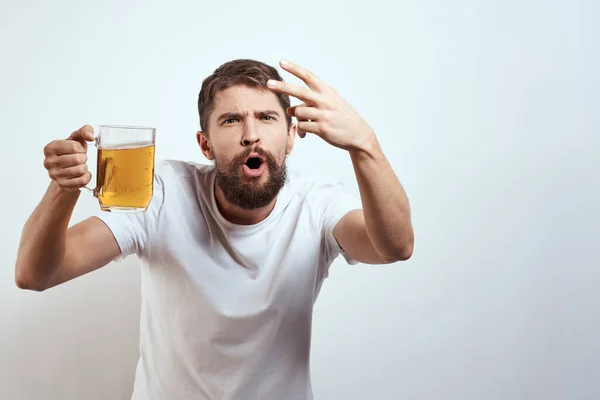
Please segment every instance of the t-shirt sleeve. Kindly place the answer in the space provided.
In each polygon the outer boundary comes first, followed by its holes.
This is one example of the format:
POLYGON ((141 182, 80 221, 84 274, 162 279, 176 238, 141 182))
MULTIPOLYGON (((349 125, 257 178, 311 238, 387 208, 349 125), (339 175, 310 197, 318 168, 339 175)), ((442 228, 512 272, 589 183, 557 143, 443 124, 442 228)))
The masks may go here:
POLYGON ((155 173, 153 184, 153 195, 147 211, 139 213, 115 213, 98 210, 93 215, 105 223, 111 231, 115 238, 122 253, 113 261, 120 261, 130 255, 135 254, 139 257, 141 257, 152 234, 156 230, 160 212, 164 199, 164 187, 162 179, 155 173))
POLYGON ((332 261, 339 255, 343 256, 347 263, 354 265, 359 262, 351 257, 347 253, 339 244, 334 236, 334 229, 338 222, 350 211, 356 209, 362 209, 362 204, 359 197, 353 195, 339 182, 325 184, 318 189, 319 193, 316 197, 318 206, 323 209, 322 220, 323 250, 327 258, 332 261))

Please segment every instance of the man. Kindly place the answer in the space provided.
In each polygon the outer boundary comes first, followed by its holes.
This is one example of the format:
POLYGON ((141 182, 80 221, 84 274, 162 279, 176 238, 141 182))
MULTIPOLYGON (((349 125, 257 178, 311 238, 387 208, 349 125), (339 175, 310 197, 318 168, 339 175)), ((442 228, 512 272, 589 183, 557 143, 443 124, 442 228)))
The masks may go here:
POLYGON ((309 351, 313 305, 330 264, 341 253, 349 263, 384 264, 410 258, 414 241, 408 201, 403 189, 384 156, 372 129, 332 88, 304 68, 282 60, 280 67, 302 79, 308 88, 284 82, 275 68, 253 60, 234 60, 223 65, 203 82, 198 102, 201 130, 196 134, 200 149, 215 166, 175 161, 160 162, 155 171, 154 195, 147 211, 141 214, 114 214, 102 212, 69 228, 68 224, 81 187, 91 180, 85 165, 86 141, 93 140, 93 129, 87 125, 72 133, 67 140, 56 140, 45 147, 45 165, 52 180, 42 200, 24 226, 16 264, 16 283, 20 288, 41 291, 60 284, 134 253, 142 260, 142 299, 140 349, 133 399, 312 399, 309 369, 309 351), (351 201, 338 184, 288 177, 284 161, 293 148, 296 132, 302 138, 311 133, 350 154, 360 191, 361 205, 351 201), (302 100, 302 105, 290 107, 289 95, 302 100))

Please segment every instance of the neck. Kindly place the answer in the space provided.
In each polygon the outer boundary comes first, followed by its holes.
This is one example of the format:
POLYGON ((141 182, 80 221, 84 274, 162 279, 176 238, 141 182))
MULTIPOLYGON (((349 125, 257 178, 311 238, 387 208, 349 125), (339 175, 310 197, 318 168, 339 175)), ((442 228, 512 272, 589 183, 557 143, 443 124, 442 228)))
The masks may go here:
POLYGON ((251 225, 256 224, 266 219, 270 214, 274 208, 277 198, 276 196, 273 201, 263 208, 252 210, 246 210, 234 205, 227 200, 218 184, 215 181, 215 196, 218 209, 222 216, 228 221, 235 224, 244 225, 251 225))

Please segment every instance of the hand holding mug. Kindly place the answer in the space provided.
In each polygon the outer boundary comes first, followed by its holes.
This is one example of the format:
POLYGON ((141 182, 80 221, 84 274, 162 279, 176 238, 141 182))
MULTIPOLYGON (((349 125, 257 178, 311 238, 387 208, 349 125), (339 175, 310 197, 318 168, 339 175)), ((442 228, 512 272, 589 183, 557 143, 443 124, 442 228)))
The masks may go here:
POLYGON ((91 174, 88 170, 87 163, 87 141, 94 141, 94 131, 91 126, 87 125, 75 131, 67 139, 51 141, 44 149, 44 166, 47 170, 50 177, 60 188, 73 191, 78 190, 88 184, 91 179, 91 174))
POLYGON ((50 177, 64 190, 79 190, 98 199, 102 211, 131 213, 146 211, 153 194, 155 140, 155 128, 131 126, 100 125, 96 138, 92 126, 86 125, 73 133, 65 140, 57 140, 50 143, 44 148, 45 159, 44 164, 50 177), (97 147, 96 187, 92 189, 85 186, 92 180, 87 165, 87 141, 97 147))

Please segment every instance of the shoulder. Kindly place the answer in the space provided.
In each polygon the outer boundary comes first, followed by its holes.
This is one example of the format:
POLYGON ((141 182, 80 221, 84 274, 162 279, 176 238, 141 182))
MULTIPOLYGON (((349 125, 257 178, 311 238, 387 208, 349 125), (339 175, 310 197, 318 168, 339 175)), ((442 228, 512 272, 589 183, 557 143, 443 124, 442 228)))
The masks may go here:
POLYGON ((334 178, 293 174, 290 179, 290 185, 294 194, 300 197, 307 202, 318 205, 325 203, 337 196, 346 194, 348 191, 347 187, 341 181, 334 178))
POLYGON ((321 218, 325 215, 330 213, 334 210, 343 210, 347 211, 353 209, 361 208, 362 206, 359 196, 341 180, 329 177, 291 174, 289 182, 291 196, 295 198, 314 215, 321 218))
POLYGON ((203 186, 209 183, 213 175, 214 169, 213 165, 202 164, 194 162, 170 159, 166 159, 156 163, 155 168, 155 182, 166 187, 170 187, 182 185, 187 186, 203 186))
POLYGON ((155 170, 155 174, 160 177, 195 177, 199 175, 203 175, 210 174, 213 169, 213 165, 202 164, 194 162, 170 159, 165 159, 156 163, 155 170))
POLYGON ((189 201, 196 203, 200 198, 204 198, 206 202, 210 203, 210 195, 215 176, 213 165, 203 164, 187 161, 166 159, 156 163, 155 168, 155 193, 159 198, 162 196, 161 202, 164 203, 166 208, 177 208, 182 206, 182 202, 189 201))

